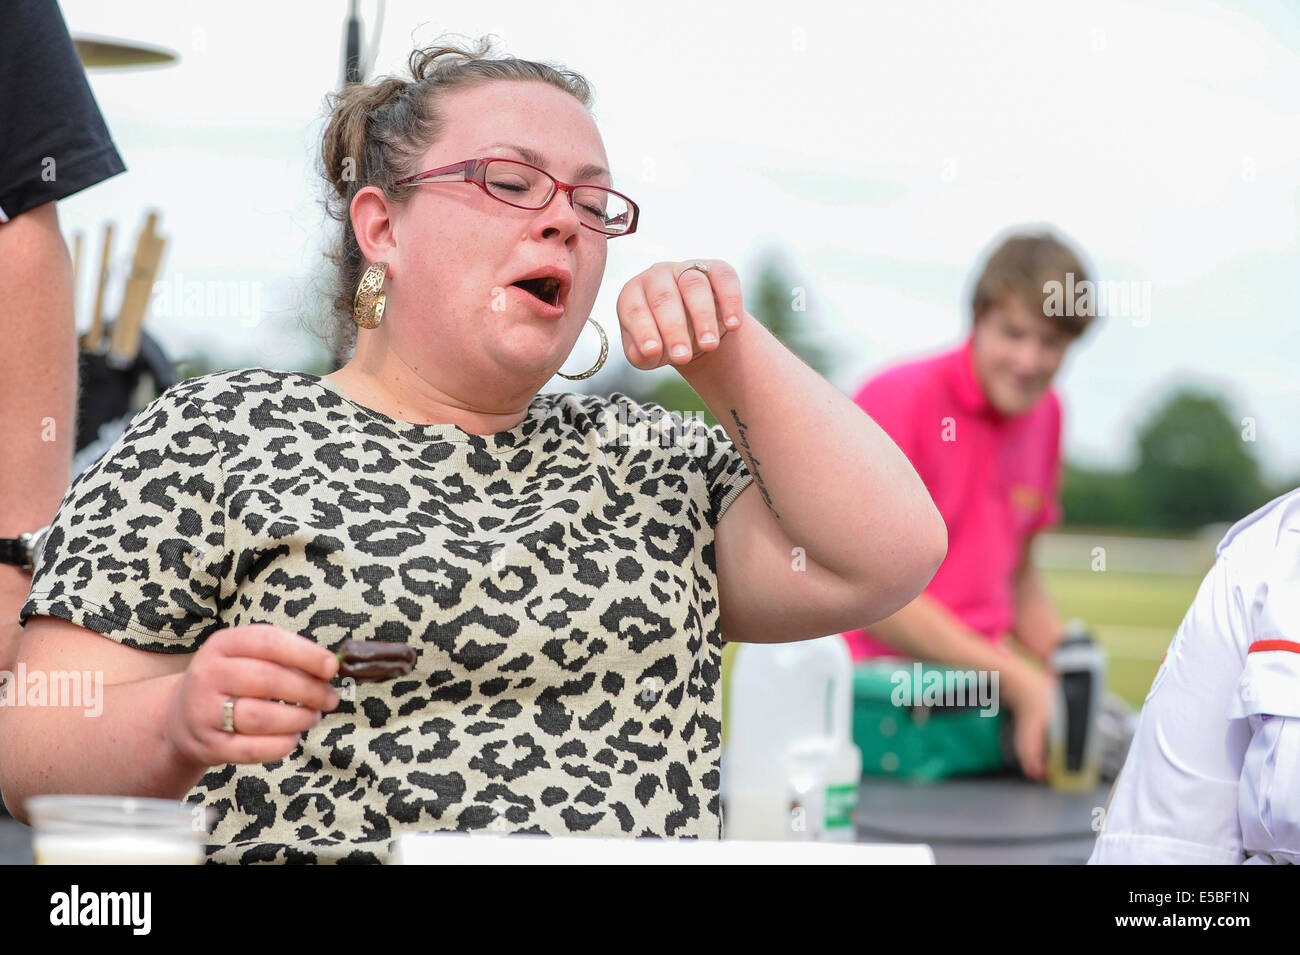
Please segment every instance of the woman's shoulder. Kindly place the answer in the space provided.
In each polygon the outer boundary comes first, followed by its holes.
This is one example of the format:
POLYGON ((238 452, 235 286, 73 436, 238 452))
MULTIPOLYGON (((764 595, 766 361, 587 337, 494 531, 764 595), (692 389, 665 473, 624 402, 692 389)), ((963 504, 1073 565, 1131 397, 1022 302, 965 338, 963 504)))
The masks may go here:
POLYGON ((256 367, 248 367, 212 372, 184 379, 174 384, 155 401, 173 405, 194 404, 207 413, 216 413, 229 412, 238 406, 251 402, 258 403, 268 400, 283 406, 282 398, 289 397, 306 396, 312 393, 314 385, 320 377, 304 372, 256 367))
MULTIPOLYGON (((332 404, 338 400, 332 391, 321 385, 319 376, 303 372, 253 367, 212 372, 178 381, 154 402, 171 409, 191 405, 216 422, 257 421, 257 415, 249 415, 254 408, 261 408, 279 418, 297 413, 309 418, 321 413, 321 398, 332 404)), ((704 424, 696 412, 675 412, 654 401, 640 400, 618 390, 608 395, 576 392, 538 392, 530 414, 539 420, 538 431, 551 434, 562 433, 596 434, 604 444, 608 438, 642 432, 657 435, 662 431, 690 435, 704 424)))
POLYGON ((623 393, 617 391, 608 395, 568 392, 546 392, 539 394, 538 398, 547 416, 560 419, 563 424, 581 429, 587 426, 600 427, 609 421, 632 416, 639 418, 653 416, 654 404, 639 402, 623 393))
POLYGON ((595 434, 602 449, 606 451, 621 449, 658 449, 658 453, 671 455, 686 451, 698 456, 708 454, 716 438, 699 411, 674 411, 653 400, 635 398, 616 390, 607 396, 590 394, 558 393, 547 395, 550 415, 563 429, 595 434))
POLYGON ((320 377, 305 372, 289 370, 273 369, 258 366, 222 370, 203 374, 181 380, 167 390, 184 396, 207 395, 234 392, 264 392, 275 388, 298 387, 308 386, 320 377))
POLYGON ((616 417, 634 404, 631 399, 619 392, 607 395, 573 392, 540 392, 536 400, 541 409, 539 415, 556 421, 564 428, 585 431, 591 428, 600 428, 608 420, 616 417))

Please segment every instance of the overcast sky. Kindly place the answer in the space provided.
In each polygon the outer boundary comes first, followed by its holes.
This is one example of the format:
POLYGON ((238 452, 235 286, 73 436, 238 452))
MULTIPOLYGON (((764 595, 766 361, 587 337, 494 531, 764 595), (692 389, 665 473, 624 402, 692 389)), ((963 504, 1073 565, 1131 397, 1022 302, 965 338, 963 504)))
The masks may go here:
MULTIPOLYGON (((1049 224, 1083 251, 1099 279, 1139 293, 1125 314, 1109 317, 1069 354, 1056 383, 1066 405, 1066 454, 1085 463, 1119 466, 1131 461, 1133 429, 1174 384, 1192 381, 1228 394, 1239 417, 1255 418, 1258 453, 1270 478, 1300 472, 1296 419, 1300 407, 1297 206, 1300 201, 1300 11, 1288 2, 888 3, 564 3, 438 4, 388 0, 373 73, 401 69, 412 47, 444 32, 497 35, 502 52, 560 64, 585 74, 596 90, 594 111, 618 185, 642 206, 638 234, 614 243, 594 315, 617 344, 616 296, 630 278, 658 260, 725 258, 751 282, 763 252, 779 248, 809 299, 802 317, 840 358, 830 380, 849 393, 886 364, 955 345, 966 335, 971 271, 996 235, 1017 224, 1049 224)), ((87 260, 98 263, 101 222, 119 224, 114 269, 120 287, 145 209, 156 205, 170 241, 163 276, 178 293, 190 282, 244 282, 252 308, 231 316, 157 307, 147 326, 173 355, 212 346, 244 363, 289 368, 312 353, 297 325, 327 234, 315 164, 326 92, 339 83, 346 0, 196 4, 62 0, 72 33, 128 38, 175 50, 180 64, 148 71, 91 71, 91 84, 129 171, 60 205, 65 229, 87 229, 87 260)), ((566 368, 588 367, 598 347, 583 338, 566 368)), ((81 286, 82 328, 88 323, 92 267, 81 286)), ((368 42, 378 2, 362 0, 368 42)))

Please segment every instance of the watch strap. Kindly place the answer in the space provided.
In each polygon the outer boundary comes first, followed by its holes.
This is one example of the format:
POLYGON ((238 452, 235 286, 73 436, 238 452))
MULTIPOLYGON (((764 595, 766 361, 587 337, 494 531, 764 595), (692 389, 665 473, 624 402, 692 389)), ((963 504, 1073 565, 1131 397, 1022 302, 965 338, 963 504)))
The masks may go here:
POLYGON ((32 532, 22 534, 16 538, 0 538, 0 564, 6 563, 16 565, 28 573, 33 571, 38 548, 49 531, 51 526, 47 525, 32 532))
POLYGON ((13 564, 22 567, 27 565, 27 548, 22 537, 18 538, 0 538, 0 563, 13 564))

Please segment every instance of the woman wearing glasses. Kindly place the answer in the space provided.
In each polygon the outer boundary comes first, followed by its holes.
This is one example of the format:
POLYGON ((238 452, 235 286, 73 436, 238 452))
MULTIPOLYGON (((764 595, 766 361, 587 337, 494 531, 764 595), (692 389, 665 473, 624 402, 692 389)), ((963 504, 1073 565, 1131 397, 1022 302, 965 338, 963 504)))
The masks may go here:
POLYGON ((715 428, 615 395, 541 393, 584 331, 604 275, 609 240, 634 233, 638 208, 615 188, 584 80, 540 63, 487 57, 486 43, 474 52, 441 46, 412 54, 412 77, 347 88, 334 104, 322 152, 339 222, 340 332, 356 354, 332 376, 252 368, 182 381, 144 410, 116 446, 72 485, 42 547, 22 615, 26 669, 102 669, 105 685, 102 717, 54 707, 11 709, 0 718, 0 789, 20 819, 24 797, 47 792, 96 792, 181 798, 213 810, 210 862, 378 862, 401 831, 442 830, 719 838, 720 661, 723 641, 788 641, 823 636, 885 617, 917 596, 945 556, 943 521, 905 456, 852 401, 810 370, 743 309, 738 275, 720 260, 657 262, 625 284, 616 302, 624 352, 638 370, 673 364, 724 424, 715 428), (333 652, 346 637, 406 643, 418 652, 410 674, 379 682, 340 680, 333 652))

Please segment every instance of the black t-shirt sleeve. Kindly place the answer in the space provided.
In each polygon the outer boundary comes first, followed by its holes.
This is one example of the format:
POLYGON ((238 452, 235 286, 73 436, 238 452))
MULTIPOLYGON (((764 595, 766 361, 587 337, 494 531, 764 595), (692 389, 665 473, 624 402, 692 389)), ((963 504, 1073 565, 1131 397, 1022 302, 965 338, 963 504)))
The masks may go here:
POLYGON ((56 0, 5 0, 0 16, 0 223, 49 202, 61 200, 125 170, 93 95, 56 0))

